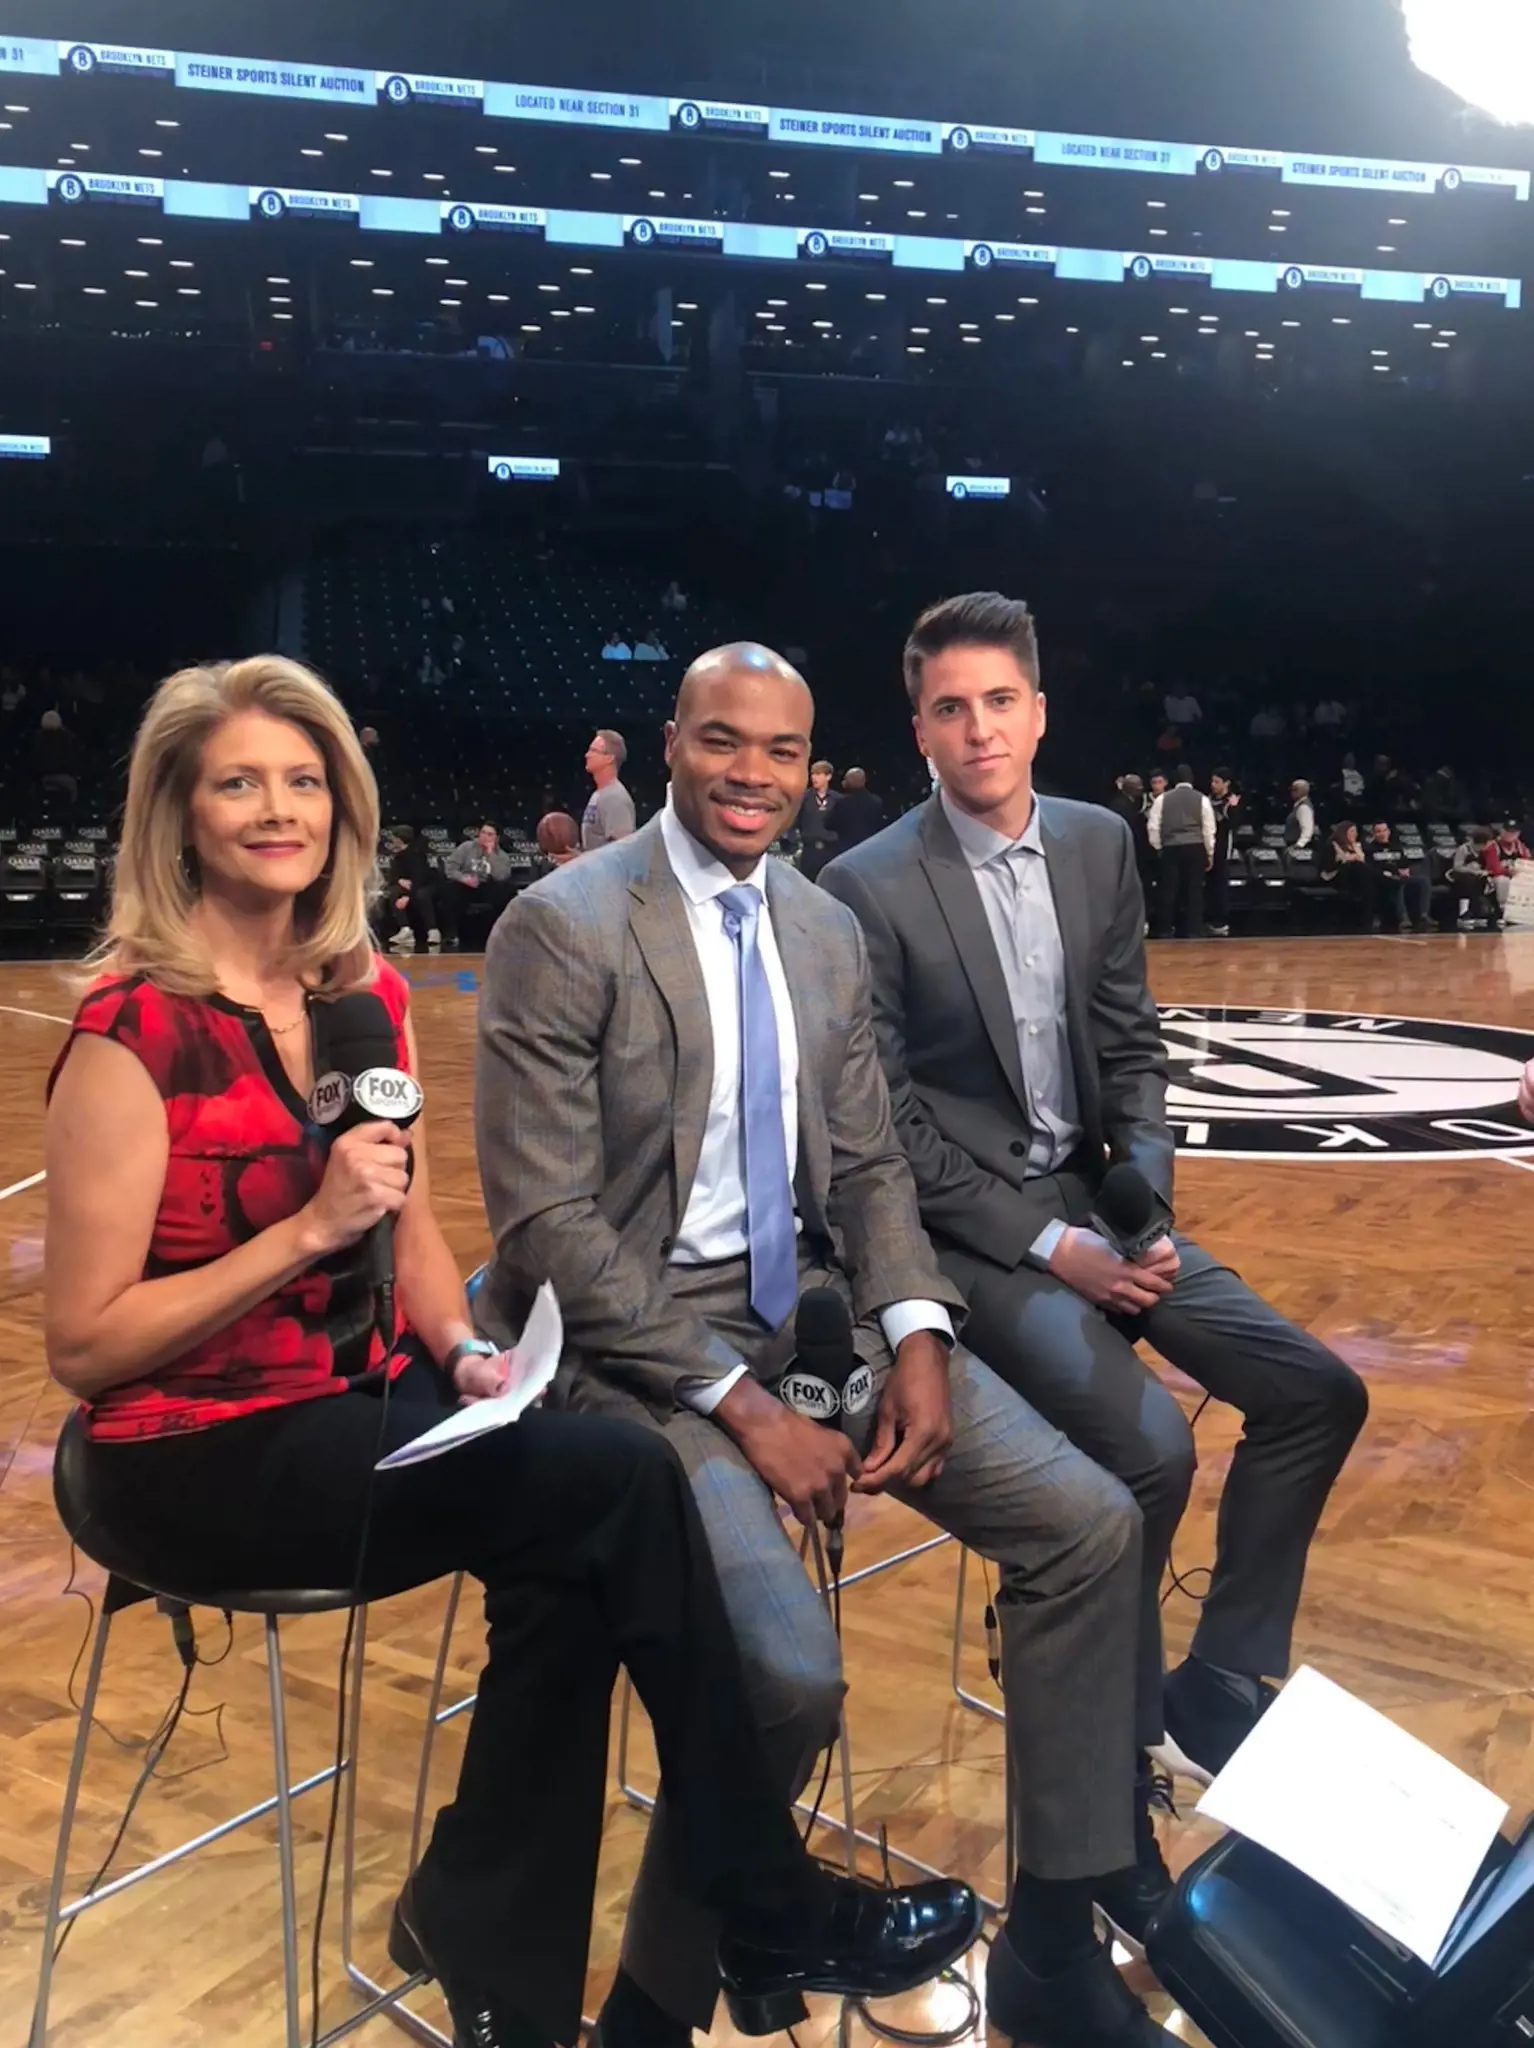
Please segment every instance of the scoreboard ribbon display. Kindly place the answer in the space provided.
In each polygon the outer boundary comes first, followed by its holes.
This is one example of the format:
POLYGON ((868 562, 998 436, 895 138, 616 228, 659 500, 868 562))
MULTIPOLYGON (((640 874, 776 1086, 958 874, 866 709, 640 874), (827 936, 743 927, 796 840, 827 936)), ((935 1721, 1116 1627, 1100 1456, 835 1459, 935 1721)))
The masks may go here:
POLYGON ((1521 202, 1529 201, 1530 172, 1465 164, 1288 153, 1244 145, 1090 136, 902 116, 770 107, 703 98, 664 97, 220 56, 87 41, 0 35, 0 72, 82 77, 109 72, 161 78, 183 89, 326 101, 359 106, 454 105, 498 119, 617 129, 729 135, 809 146, 916 155, 993 151, 1024 157, 1043 165, 1188 177, 1261 173, 1285 184, 1428 196, 1474 191, 1504 193, 1521 202))
POLYGON ((1480 299, 1519 309, 1523 289, 1519 278, 1274 262, 1272 257, 1218 258, 1147 252, 765 225, 694 218, 407 199, 260 185, 238 186, 82 171, 0 166, 0 205, 74 207, 103 202, 161 207, 167 216, 275 223, 292 219, 323 220, 371 231, 456 237, 485 232, 513 233, 575 248, 657 249, 754 261, 866 264, 929 272, 1004 270, 1052 275, 1064 281, 1140 286, 1157 281, 1208 285, 1211 290, 1279 295, 1341 290, 1365 300, 1414 304, 1480 299))

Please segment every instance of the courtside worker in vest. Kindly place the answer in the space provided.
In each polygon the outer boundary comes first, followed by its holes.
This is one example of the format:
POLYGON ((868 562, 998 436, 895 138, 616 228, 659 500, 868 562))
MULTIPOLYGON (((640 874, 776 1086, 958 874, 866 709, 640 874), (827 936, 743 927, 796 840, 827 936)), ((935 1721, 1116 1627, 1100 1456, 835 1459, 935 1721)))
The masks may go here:
POLYGON ((299 1588, 356 1584, 367 1512, 363 1597, 383 1596, 465 1569, 484 1582, 490 1649, 457 1788, 395 1910, 391 1955, 440 1978, 461 2040, 482 2048, 533 2048, 577 2038, 602 1811, 610 1691, 624 1662, 654 1722, 685 1884, 725 1913, 722 1974, 744 2025, 804 1977, 878 1992, 919 1982, 948 1960, 974 1903, 957 1885, 886 1895, 822 1876, 803 1852, 757 1739, 732 1634, 684 1473, 660 1435, 620 1420, 536 1412, 433 1461, 371 1476, 376 1458, 504 1384, 505 1357, 475 1339, 457 1268, 433 1214, 426 1133, 364 1123, 326 1147, 305 1106, 324 1055, 328 1000, 371 989, 387 1011, 398 1068, 418 1070, 405 981, 370 948, 365 906, 378 836, 378 793, 345 712, 321 681, 292 661, 263 657, 172 675, 151 700, 134 747, 108 936, 53 1077, 47 1147, 46 1342, 53 1375, 83 1401, 91 1515, 149 1584, 299 1588), (381 1217, 395 1218, 397 1324, 379 1336, 359 1242, 381 1217))

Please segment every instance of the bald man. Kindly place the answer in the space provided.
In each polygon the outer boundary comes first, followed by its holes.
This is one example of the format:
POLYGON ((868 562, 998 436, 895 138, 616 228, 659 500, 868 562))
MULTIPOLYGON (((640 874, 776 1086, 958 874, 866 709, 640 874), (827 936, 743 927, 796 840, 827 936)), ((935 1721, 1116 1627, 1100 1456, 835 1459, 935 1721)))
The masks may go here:
MULTIPOLYGON (((920 1510, 997 1564, 1021 1851, 1015 1910, 988 1966, 992 2015, 1000 2029, 1048 2048, 1143 2048, 1168 2041, 1118 1977, 1094 1929, 1093 1899, 1131 1922, 1166 1891, 1165 1870, 1136 1868, 1132 1710, 1141 1524, 1132 1499, 953 1338, 962 1302, 942 1276, 919 1220, 914 1182, 895 1132, 874 1036, 864 940, 852 914, 767 850, 798 816, 811 758, 813 702, 801 677, 770 649, 743 643, 707 653, 686 675, 665 740, 671 783, 664 811, 630 839, 595 852, 521 893, 498 923, 486 959, 477 1080, 476 1140, 496 1252, 480 1302, 487 1328, 515 1328, 540 1281, 553 1281, 568 1341, 557 1393, 571 1408, 634 1417, 665 1433, 691 1478, 784 1801, 800 1792, 839 1722, 844 1686, 836 1632, 774 1508, 781 1497, 804 1524, 837 1524, 849 1493, 887 1494, 920 1510), (868 1376, 837 1430, 800 1418, 772 1392, 792 1358, 800 1293, 830 1287, 847 1304, 868 1376)), ((631 1906, 622 1967, 602 2017, 602 2048, 681 2048, 715 2008, 715 1927, 675 1886, 670 1816, 661 1802, 631 1906)))

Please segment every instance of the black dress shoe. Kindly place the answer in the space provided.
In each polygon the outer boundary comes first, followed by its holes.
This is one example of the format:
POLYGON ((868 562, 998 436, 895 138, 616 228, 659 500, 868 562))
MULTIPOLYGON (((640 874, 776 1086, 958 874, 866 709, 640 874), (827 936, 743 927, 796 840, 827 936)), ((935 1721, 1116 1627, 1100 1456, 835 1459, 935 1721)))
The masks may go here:
POLYGON ((1138 1959, 1143 1959, 1145 1931, 1154 1913, 1174 1889, 1155 1829, 1156 1812, 1173 1812, 1170 1779, 1150 1769, 1147 1759, 1135 1784, 1135 1833, 1136 1859, 1133 1865, 1093 1880, 1093 1901, 1113 1932, 1138 1959))
POLYGON ((420 1973, 436 1980, 448 2006, 453 2026, 454 2048, 538 2048, 539 2038, 531 2026, 484 1986, 476 1986, 456 1970, 445 1971, 434 1958, 421 1933, 420 1912, 412 1878, 408 1879, 395 1904, 388 1939, 388 1953, 395 1966, 409 1975, 420 1973))
POLYGON ((1225 1766, 1277 1695, 1277 1689, 1259 1680, 1256 1704, 1246 1701, 1227 1684, 1219 1672, 1192 1655, 1165 1677, 1164 1688, 1165 1741, 1151 1752, 1164 1768, 1207 1785, 1225 1766))
POLYGON ((1130 1990, 1113 1965, 1107 1947, 1100 1945, 1058 1974, 1042 1978, 1034 1975, 1016 1954, 1003 1929, 992 1942, 986 1972, 987 2013, 993 2027, 1022 2048, 1180 2048, 1174 2037, 1153 2021, 1142 2002, 1130 1990))
POLYGON ((828 1910, 811 1925, 792 1927, 768 1937, 730 1933, 720 1942, 719 1972, 733 2023, 742 2034, 757 2036, 779 2031, 803 2018, 802 1993, 819 1992, 861 1998, 895 1997, 928 1981, 967 1952, 979 1936, 984 1912, 971 1889, 946 1879, 895 1891, 844 1876, 828 1879, 828 1910))

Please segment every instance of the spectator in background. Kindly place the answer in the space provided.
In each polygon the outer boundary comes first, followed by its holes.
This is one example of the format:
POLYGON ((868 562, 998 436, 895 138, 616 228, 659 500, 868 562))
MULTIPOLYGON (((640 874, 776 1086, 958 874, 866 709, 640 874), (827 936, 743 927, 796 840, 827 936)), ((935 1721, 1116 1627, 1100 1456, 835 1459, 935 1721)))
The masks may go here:
POLYGON ((1413 785, 1410 780, 1388 755, 1380 754, 1375 757, 1369 789, 1370 806, 1378 817, 1392 818, 1403 815, 1411 809, 1414 795, 1413 785))
POLYGON ((82 749, 79 739, 64 723, 58 711, 51 709, 43 713, 33 747, 33 768, 43 794, 61 794, 71 803, 76 802, 82 761, 82 749))
POLYGON ((1154 750, 1158 756, 1173 761, 1183 750, 1185 743, 1184 735, 1174 726, 1167 725, 1156 738, 1154 750))
POLYGON ((670 658, 668 651, 662 642, 658 627, 653 626, 635 642, 633 651, 634 659, 641 661, 664 661, 670 658))
POLYGON ((834 771, 831 763, 821 760, 813 763, 810 770, 810 786, 801 803, 797 822, 801 843, 800 870, 811 880, 816 879, 821 869, 840 848, 834 820, 841 799, 830 789, 834 771))
POLYGON ((838 854, 864 842, 880 830, 884 823, 884 810, 881 798, 867 786, 867 775, 860 766, 847 769, 843 779, 842 792, 837 801, 835 814, 838 854))
POLYGON ((1116 794, 1109 807, 1125 819, 1131 833, 1142 894, 1147 910, 1153 901, 1155 892, 1155 855, 1150 847, 1147 830, 1147 817, 1149 804, 1142 779, 1135 773, 1127 773, 1117 779, 1116 794))
POLYGON ((1164 712, 1167 725, 1185 734, 1202 721, 1203 713, 1198 699, 1191 689, 1185 686, 1182 690, 1168 690, 1164 699, 1164 712))
POLYGON ((1483 920, 1493 929, 1500 928, 1500 915, 1487 856, 1492 834, 1484 826, 1472 826, 1466 839, 1456 847, 1450 861, 1446 879, 1455 896, 1456 922, 1460 930, 1476 928, 1483 920))
POLYGON ((1311 846, 1316 837, 1317 828, 1309 781, 1297 779, 1291 784, 1290 795, 1292 808, 1286 821, 1284 835, 1285 845, 1293 849, 1304 849, 1311 846))
POLYGON ((1343 756, 1340 774, 1340 786, 1345 802, 1355 804, 1365 796, 1365 786, 1363 775, 1357 766, 1354 754, 1350 752, 1343 756))
POLYGON ((1190 765, 1179 765, 1173 787, 1154 800, 1147 818, 1147 838, 1158 859, 1160 871, 1156 936, 1199 938, 1203 933, 1204 879, 1213 862, 1216 840, 1216 824, 1210 799, 1197 790, 1190 765))
POLYGON ((1429 930, 1430 887, 1426 876, 1416 872, 1388 822, 1379 820, 1372 825, 1366 851, 1372 890, 1371 923, 1376 930, 1390 924, 1401 932, 1429 930))
POLYGON ((629 661, 633 659, 632 649, 619 632, 615 630, 609 636, 602 650, 602 659, 612 661, 629 661))
POLYGON ((398 825, 386 836, 385 849, 390 857, 385 870, 382 904, 379 920, 381 934, 391 946, 404 938, 398 922, 403 919, 419 953, 440 940, 434 897, 440 885, 430 863, 427 848, 410 825, 398 825))
POLYGON ((634 801, 619 777, 626 758, 626 742, 615 730, 599 729, 585 753, 585 767, 596 788, 585 806, 581 825, 581 851, 591 851, 632 835, 637 825, 634 801))
POLYGON ((1149 778, 1148 788, 1147 809, 1160 797, 1165 794, 1169 787, 1169 779, 1166 773, 1158 769, 1152 772, 1149 778))
POLYGON ((1335 823, 1319 856, 1318 869, 1322 879, 1335 884, 1342 899, 1348 905, 1360 927, 1366 924, 1370 916, 1371 880, 1370 865, 1355 823, 1349 819, 1335 823))
POLYGON ((501 848, 498 827, 489 822, 482 824, 475 836, 462 842, 446 859, 438 910, 444 948, 457 950, 467 921, 471 920, 484 931, 475 933, 483 941, 510 898, 511 863, 501 848))
POLYGON ((365 724, 359 729, 358 738, 365 758, 376 779, 381 775, 382 771, 380 736, 376 728, 365 724))
POLYGON ((1311 718, 1311 723, 1316 730, 1334 735, 1339 734, 1348 721, 1348 712, 1345 703, 1331 696, 1317 704, 1311 718))
POLYGON ((1427 818, 1457 823, 1463 819, 1469 809, 1469 801, 1463 785, 1451 765, 1444 764, 1429 775, 1423 785, 1421 795, 1423 813, 1427 818))
POLYGON ((0 670, 0 713, 8 717, 17 712, 25 700, 27 693, 25 684, 11 669, 0 670))
POLYGON ((1485 848, 1485 864, 1492 881, 1492 889, 1500 918, 1505 915, 1514 876, 1520 864, 1530 861, 1530 852, 1516 827, 1509 824, 1499 824, 1493 828, 1493 834, 1485 848))
POLYGON ((1235 830, 1240 821, 1242 799, 1229 770, 1222 768, 1211 773, 1209 800, 1215 823, 1214 857, 1209 874, 1213 916, 1206 928, 1210 934, 1221 937, 1229 936, 1229 866, 1235 830))
POLYGON ((1251 719, 1249 730, 1250 736, 1255 740, 1270 741, 1283 737, 1285 730, 1285 720, 1283 712, 1276 702, 1270 702, 1261 706, 1251 719))
POLYGON ((687 611, 688 598, 674 577, 663 593, 660 601, 662 610, 673 615, 681 615, 687 611))

